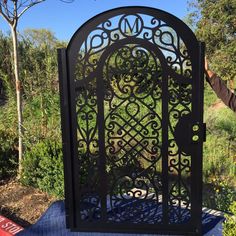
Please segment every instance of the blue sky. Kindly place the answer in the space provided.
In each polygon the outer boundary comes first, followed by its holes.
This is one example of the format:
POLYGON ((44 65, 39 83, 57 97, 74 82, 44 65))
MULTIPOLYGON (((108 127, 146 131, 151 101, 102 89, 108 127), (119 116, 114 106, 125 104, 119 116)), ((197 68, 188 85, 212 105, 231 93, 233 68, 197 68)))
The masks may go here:
MULTIPOLYGON (((23 16, 20 20, 18 28, 19 31, 22 31, 27 28, 45 28, 50 30, 54 32, 57 38, 61 40, 69 40, 72 36, 75 31, 86 21, 97 14, 110 9, 123 6, 148 6, 158 8, 173 14, 182 20, 188 13, 187 8, 188 10, 187 0, 95 0, 74 0, 74 2, 69 4, 64 3, 59 0, 48 0, 32 8, 27 12, 23 16)), ((0 29, 5 32, 8 30, 7 24, 0 18, 0 29)))

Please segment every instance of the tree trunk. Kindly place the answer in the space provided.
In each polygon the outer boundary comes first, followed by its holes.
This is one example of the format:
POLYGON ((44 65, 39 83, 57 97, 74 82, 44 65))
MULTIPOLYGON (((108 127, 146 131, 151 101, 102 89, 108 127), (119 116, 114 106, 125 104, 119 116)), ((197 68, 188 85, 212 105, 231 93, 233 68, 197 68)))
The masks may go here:
POLYGON ((22 108, 21 89, 21 85, 19 77, 19 66, 18 47, 18 43, 17 36, 16 27, 12 26, 11 29, 12 33, 13 45, 13 51, 14 71, 15 76, 16 94, 17 104, 18 124, 18 163, 19 161, 18 168, 18 176, 16 177, 20 178, 22 174, 22 170, 23 150, 23 127, 23 123, 22 108))

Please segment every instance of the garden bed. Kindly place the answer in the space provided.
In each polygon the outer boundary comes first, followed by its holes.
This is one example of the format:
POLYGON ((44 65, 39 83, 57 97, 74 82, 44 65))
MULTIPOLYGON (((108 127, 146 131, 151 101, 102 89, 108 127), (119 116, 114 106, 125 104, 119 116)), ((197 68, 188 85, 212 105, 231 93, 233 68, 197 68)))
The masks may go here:
POLYGON ((6 217, 23 227, 26 227, 36 222, 49 206, 52 202, 56 200, 56 198, 52 197, 45 193, 39 190, 32 187, 26 186, 21 185, 21 184, 14 180, 0 182, 0 214, 6 217))

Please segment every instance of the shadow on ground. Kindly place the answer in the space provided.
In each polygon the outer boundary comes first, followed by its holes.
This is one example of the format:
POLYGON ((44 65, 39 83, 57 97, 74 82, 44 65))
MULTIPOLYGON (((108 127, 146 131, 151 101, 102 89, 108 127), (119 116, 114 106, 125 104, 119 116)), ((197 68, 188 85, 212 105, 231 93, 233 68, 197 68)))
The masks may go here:
POLYGON ((8 208, 4 207, 1 207, 0 210, 0 215, 4 216, 10 219, 17 224, 23 227, 24 228, 25 228, 31 225, 28 221, 24 220, 18 216, 8 208))

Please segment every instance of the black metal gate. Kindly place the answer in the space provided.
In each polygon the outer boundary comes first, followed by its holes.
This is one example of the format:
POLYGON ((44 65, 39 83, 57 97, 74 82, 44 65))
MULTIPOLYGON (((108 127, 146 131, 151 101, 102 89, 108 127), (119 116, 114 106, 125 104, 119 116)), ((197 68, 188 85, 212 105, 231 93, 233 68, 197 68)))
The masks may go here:
POLYGON ((191 30, 181 21, 172 15, 160 10, 144 7, 127 7, 112 10, 96 16, 83 25, 73 36, 67 49, 60 49, 58 54, 61 98, 62 128, 65 174, 65 198, 67 217, 67 226, 76 231, 163 233, 201 235, 202 146, 205 134, 203 120, 203 78, 204 44, 197 41, 191 30))

